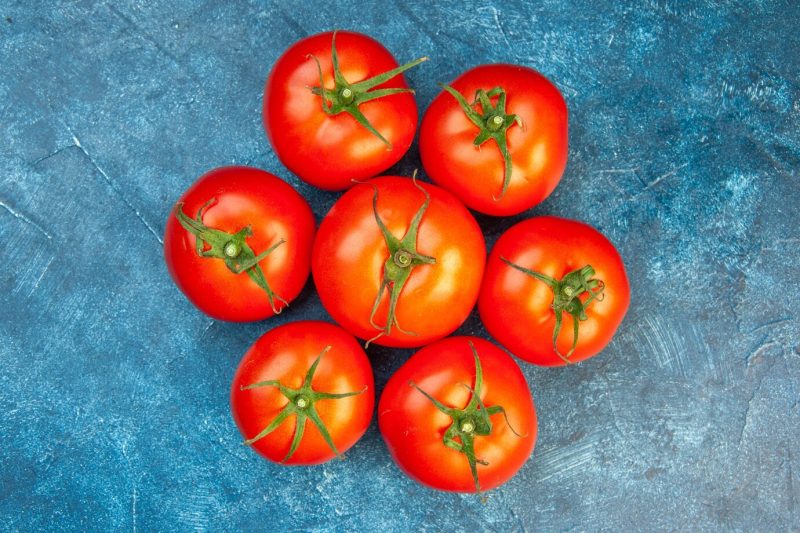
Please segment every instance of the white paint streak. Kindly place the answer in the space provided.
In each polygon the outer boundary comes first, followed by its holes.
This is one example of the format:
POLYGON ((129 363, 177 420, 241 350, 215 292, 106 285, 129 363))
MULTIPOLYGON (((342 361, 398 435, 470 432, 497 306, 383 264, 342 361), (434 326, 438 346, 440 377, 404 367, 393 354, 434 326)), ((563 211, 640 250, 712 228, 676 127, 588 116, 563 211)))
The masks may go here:
POLYGON ((649 189, 659 183, 663 180, 667 178, 671 177, 677 174, 681 170, 689 165, 689 163, 686 163, 658 177, 648 184, 644 189, 649 189))
POLYGON ((641 169, 638 167, 633 167, 631 168, 620 168, 602 169, 597 171, 597 173, 603 174, 626 173, 634 173, 641 169))
POLYGON ((740 447, 741 447, 746 433, 750 425, 750 415, 752 404, 755 398, 755 391, 748 401, 745 412, 744 417, 744 422, 742 426, 739 434, 738 443, 740 447))
POLYGON ((707 332, 701 330, 699 326, 693 322, 691 326, 691 331, 697 347, 702 351, 708 368, 714 370, 719 380, 723 383, 730 383, 734 380, 731 368, 729 363, 730 359, 723 358, 721 354, 716 354, 720 356, 719 360, 714 358, 715 353, 710 348, 706 338, 707 332))
POLYGON ((54 260, 56 256, 52 256, 45 266, 40 274, 36 280, 30 292, 28 293, 30 297, 38 288, 42 279, 47 271, 54 260))
POLYGON ((52 240, 52 235, 24 214, 18 211, 2 200, 0 200, 0 207, 4 208, 8 212, 16 218, 38 230, 42 234, 49 240, 52 240))
POLYGON ((511 43, 501 23, 498 10, 492 6, 491 8, 493 11, 493 16, 495 24, 499 30, 504 41, 508 48, 511 49, 512 47, 511 43))
POLYGON ((760 249, 759 254, 760 255, 767 251, 781 251, 781 247, 787 245, 791 245, 800 244, 800 238, 790 237, 792 238, 779 238, 774 241, 771 246, 764 246, 760 249))
POLYGON ((134 533, 136 533, 137 529, 137 506, 138 492, 136 487, 134 486, 132 493, 132 529, 134 533))
POLYGON ((642 326, 639 330, 640 339, 661 368, 667 368, 674 373, 684 377, 688 375, 689 364, 687 353, 687 346, 684 338, 677 332, 675 327, 670 324, 665 323, 659 315, 648 315, 643 318, 642 326))
POLYGON ((596 449, 598 444, 599 434, 589 434, 580 441, 570 445, 556 447, 537 454, 536 462, 539 470, 538 481, 543 481, 555 476, 565 477, 565 474, 578 469, 595 461, 596 449))
POLYGON ((131 509, 132 531, 135 533, 137 530, 137 513, 138 491, 135 478, 133 480, 133 474, 134 470, 132 464, 131 459, 128 453, 128 445, 127 441, 116 440, 127 465, 128 473, 132 480, 133 485, 131 495, 131 509))

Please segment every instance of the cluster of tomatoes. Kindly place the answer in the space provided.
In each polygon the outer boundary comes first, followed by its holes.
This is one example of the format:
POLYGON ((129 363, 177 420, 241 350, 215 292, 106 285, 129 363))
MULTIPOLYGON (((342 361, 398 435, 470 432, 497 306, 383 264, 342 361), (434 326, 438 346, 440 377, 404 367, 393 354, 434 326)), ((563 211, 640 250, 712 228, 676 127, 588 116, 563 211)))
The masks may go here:
POLYGON ((374 411, 375 393, 371 365, 357 338, 389 347, 422 347, 391 377, 380 398, 378 419, 381 432, 396 463, 415 480, 438 489, 469 492, 492 489, 510 479, 533 452, 537 429, 535 409, 525 378, 511 356, 488 341, 473 337, 447 337, 466 320, 476 303, 488 332, 518 358, 547 367, 574 363, 597 354, 610 341, 629 305, 629 286, 619 253, 603 235, 583 223, 554 217, 535 217, 516 224, 499 238, 487 260, 483 233, 468 208, 495 216, 517 214, 538 204, 552 192, 564 172, 567 156, 567 108, 558 89, 537 71, 514 65, 486 65, 469 70, 443 89, 425 112, 420 134, 421 163, 434 185, 406 177, 376 176, 397 162, 410 147, 417 128, 417 105, 401 74, 425 58, 400 66, 380 43, 360 33, 341 32, 316 35, 297 42, 278 59, 265 86, 263 123, 273 148, 286 167, 307 182, 327 190, 346 190, 317 228, 309 204, 286 182, 262 170, 244 167, 219 168, 202 176, 181 196, 167 222, 164 244, 167 265, 176 284, 196 306, 216 320, 260 321, 280 312, 299 294, 311 272, 323 306, 339 326, 319 321, 298 321, 269 330, 245 353, 232 383, 232 414, 248 445, 270 460, 287 464, 318 464, 344 453, 366 432, 374 411))

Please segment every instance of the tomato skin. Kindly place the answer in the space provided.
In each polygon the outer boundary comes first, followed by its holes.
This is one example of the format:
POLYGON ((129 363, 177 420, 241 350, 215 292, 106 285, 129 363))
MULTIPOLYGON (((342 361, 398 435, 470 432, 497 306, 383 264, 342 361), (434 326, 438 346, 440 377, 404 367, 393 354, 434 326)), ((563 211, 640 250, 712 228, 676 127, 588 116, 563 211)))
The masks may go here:
POLYGON ((478 89, 489 90, 500 85, 507 93, 506 114, 518 114, 525 126, 514 125, 507 130, 507 142, 513 165, 510 182, 506 193, 499 199, 504 178, 504 160, 495 140, 489 140, 479 148, 472 143, 480 131, 467 117, 454 97, 443 90, 433 101, 425 112, 420 131, 420 155, 426 172, 434 182, 450 190, 470 208, 489 215, 506 216, 518 214, 542 202, 555 189, 565 170, 568 153, 568 112, 563 96, 549 80, 536 71, 526 67, 506 64, 490 64, 476 67, 464 73, 449 85, 471 102, 478 89))
POLYGON ((488 465, 476 465, 482 490, 490 490, 508 481, 521 468, 533 451, 537 432, 537 420, 533 401, 524 376, 512 358, 490 342, 476 337, 451 337, 427 346, 417 352, 390 378, 379 401, 378 414, 379 429, 394 460, 406 474, 424 485, 444 491, 475 492, 475 486, 467 460, 463 454, 444 445, 443 435, 451 423, 450 417, 438 410, 428 398, 408 384, 413 381, 423 390, 449 407, 464 408, 472 395, 464 384, 474 387, 475 365, 469 341, 473 343, 479 356, 483 372, 483 387, 481 398, 486 406, 501 405, 506 411, 510 425, 520 436, 515 435, 501 414, 491 415, 493 429, 491 435, 475 437, 476 458, 487 461, 488 465))
MULTIPOLYGON (((308 183, 327 190, 341 190, 351 187, 354 179, 361 180, 377 175, 399 161, 411 145, 417 126, 418 118, 417 105, 411 92, 382 97, 362 104, 358 107, 367 119, 391 144, 391 148, 346 113, 330 116, 323 111, 321 97, 313 94, 308 87, 320 86, 318 66, 311 56, 315 56, 320 61, 325 88, 334 88, 331 54, 333 32, 325 32, 300 40, 289 48, 274 65, 265 86, 263 108, 263 121, 267 135, 276 153, 285 166, 308 183)), ((352 32, 336 31, 336 45, 342 74, 349 83, 356 83, 398 67, 396 60, 379 42, 365 35, 352 32)), ((402 73, 376 88, 408 88, 402 73)))
MULTIPOLYGON (((269 285, 275 293, 290 302, 299 294, 307 279, 310 269, 311 248, 315 231, 315 219, 307 202, 286 182, 262 170, 248 167, 222 167, 210 171, 199 178, 178 200, 188 217, 195 218, 200 207, 213 197, 217 201, 204 213, 203 222, 209 227, 235 233, 250 224, 254 234, 246 239, 255 252, 263 252, 282 238, 286 241, 259 263, 269 285)), ((176 285, 196 307, 213 318, 226 321, 243 322, 260 320, 273 316, 274 312, 265 292, 244 273, 236 274, 230 271, 221 259, 199 257, 195 248, 195 236, 182 227, 171 209, 164 236, 164 251, 167 267, 176 285)), ((280 310, 285 305, 276 299, 276 307, 280 310)))
MULTIPOLYGON (((293 388, 300 387, 308 370, 325 347, 331 345, 331 350, 322 356, 311 384, 318 391, 337 393, 365 390, 360 394, 345 398, 316 401, 315 406, 334 443, 341 454, 353 446, 367 430, 373 414, 375 398, 373 375, 371 365, 364 351, 354 337, 335 325, 319 321, 298 321, 274 328, 257 340, 245 354, 232 381, 230 399, 233 418, 244 438, 251 438, 267 427, 289 401, 274 387, 263 387, 245 390, 240 388, 265 380, 278 380, 282 385, 293 388)), ((291 465, 310 465, 323 463, 336 456, 313 423, 308 422, 298 448, 284 464, 291 465)), ((272 462, 280 462, 288 453, 295 429, 295 416, 290 416, 270 434, 251 444, 255 451, 272 462)))
MULTIPOLYGON (((373 207, 374 186, 378 191, 378 212, 391 233, 400 239, 404 236, 412 219, 426 198, 408 177, 379 177, 351 189, 340 198, 322 221, 313 247, 312 272, 317 290, 324 307, 337 323, 358 337, 369 340, 379 332, 370 324, 369 319, 383 276, 383 265, 389 254, 384 238, 376 222, 373 207)), ((486 258, 485 243, 479 226, 467 209, 449 192, 430 184, 418 182, 430 195, 431 202, 421 221, 417 241, 418 253, 436 257, 437 264, 415 266, 401 294, 395 311, 400 327, 417 335, 407 335, 392 327, 390 335, 380 337, 373 342, 384 346, 403 347, 421 346, 448 335, 466 320, 477 299, 486 258)), ((374 319, 382 327, 385 323, 389 306, 389 296, 385 292, 374 319)))
MULTIPOLYGON (((546 284, 512 268, 499 258, 503 257, 518 265, 559 279, 569 272, 589 264, 596 270, 595 278, 603 280, 605 286, 602 300, 594 300, 586 309, 588 320, 580 321, 577 348, 568 360, 575 363, 596 355, 608 344, 624 318, 630 302, 630 287, 621 257, 611 242, 597 230, 581 222, 550 216, 543 216, 525 220, 513 226, 499 238, 490 254, 478 304, 481 318, 489 333, 512 353, 523 360, 542 366, 562 366, 566 364, 554 351, 551 341, 556 318, 552 309, 553 293, 546 284)), ((563 325, 558 340, 559 351, 565 355, 573 344, 573 318, 567 313, 563 313, 563 325)))

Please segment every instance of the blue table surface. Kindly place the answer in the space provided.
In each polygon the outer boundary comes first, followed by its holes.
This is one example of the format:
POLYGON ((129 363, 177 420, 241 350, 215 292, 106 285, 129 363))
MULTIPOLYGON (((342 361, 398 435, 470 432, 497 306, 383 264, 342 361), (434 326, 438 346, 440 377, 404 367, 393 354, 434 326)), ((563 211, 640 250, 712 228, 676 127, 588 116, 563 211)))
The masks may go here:
MULTIPOLYGON (((300 6, 285 2, 53 1, 49 5, 0 0, 0 414, 0 529, 510 531, 533 530, 800 530, 800 367, 798 175, 800 160, 800 4, 788 1, 729 2, 656 0, 628 4, 579 1, 362 4, 354 0, 300 6), (486 62, 514 62, 538 68, 561 88, 570 109, 570 153, 566 174, 554 194, 534 210, 505 220, 478 216, 490 246, 508 226, 531 215, 552 214, 584 220, 606 233, 622 252, 632 284, 632 306, 615 339, 601 355, 570 369, 523 367, 537 404, 540 426, 537 448, 520 473, 482 504, 475 496, 435 492, 410 480, 394 465, 374 424, 344 460, 309 469, 280 467, 262 460, 242 444, 227 405, 230 382, 241 355, 266 329, 301 318, 327 319, 310 282, 289 312, 273 320, 245 325, 216 322, 201 314, 176 289, 163 266, 161 237, 172 203, 202 172, 221 165, 248 164, 276 173, 307 196, 319 220, 338 197, 302 183, 278 162, 264 135, 260 116, 263 82, 281 51, 303 36, 335 28, 355 29, 379 38, 401 62, 427 54, 432 60, 408 73, 422 112, 438 91, 435 81, 449 81, 469 67, 486 62)), ((378 389, 412 352, 371 347, 378 389)), ((392 172, 407 175, 420 165, 416 143, 392 172)), ((457 333, 488 336, 475 312, 457 333)))

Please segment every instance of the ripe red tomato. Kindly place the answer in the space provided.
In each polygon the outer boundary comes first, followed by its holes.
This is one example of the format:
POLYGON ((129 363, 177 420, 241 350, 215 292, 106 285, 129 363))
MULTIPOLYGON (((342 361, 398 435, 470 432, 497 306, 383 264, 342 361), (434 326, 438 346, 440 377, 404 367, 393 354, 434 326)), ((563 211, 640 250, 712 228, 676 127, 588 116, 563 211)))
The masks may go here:
POLYGON ((479 301, 480 316, 489 333, 514 354, 527 361, 544 366, 559 366, 584 360, 597 354, 608 344, 624 317, 629 305, 630 289, 622 259, 610 241, 595 229, 581 222, 547 216, 529 219, 514 225, 499 238, 490 255, 479 301))
POLYGON ((434 182, 450 190, 470 208, 489 215, 504 216, 517 214, 542 202, 556 187, 565 169, 568 152, 568 121, 566 104, 559 90, 541 74, 526 67, 503 64, 478 66, 464 73, 434 99, 424 115, 420 133, 420 154, 426 172, 434 182))
POLYGON ((321 223, 313 248, 312 271, 316 287, 324 307, 337 322, 356 336, 387 346, 401 347, 420 346, 445 336, 461 325, 475 305, 485 262, 485 243, 479 226, 467 209, 452 195, 439 187, 399 177, 380 177, 354 187, 339 199, 321 223))
POLYGON ((232 415, 246 441, 257 452, 271 461, 294 465, 307 465, 325 462, 343 453, 355 444, 368 428, 374 408, 374 383, 370 362, 356 339, 336 325, 317 321, 299 321, 277 327, 263 335, 245 354, 235 374, 231 389, 232 415))
POLYGON ((339 31, 323 33, 306 38, 294 44, 276 62, 266 83, 263 107, 263 119, 267 135, 277 155, 287 168, 312 185, 329 190, 340 190, 353 186, 353 179, 366 179, 386 170, 400 159, 411 145, 417 126, 417 108, 414 98, 401 73, 427 59, 422 58, 400 67, 391 54, 378 42, 363 34, 339 31), (323 98, 320 87, 325 89, 323 98))
POLYGON ((164 239, 164 253, 168 269, 175 283, 193 304, 215 319, 241 322, 265 319, 278 313, 299 294, 309 275, 311 250, 315 229, 315 220, 309 205, 289 184, 262 170, 246 167, 226 167, 213 170, 200 177, 181 197, 168 218, 164 239))
POLYGON ((427 486, 446 491, 473 492, 495 488, 513 477, 533 452, 537 431, 537 421, 533 402, 523 374, 510 356, 489 342, 475 337, 451 337, 425 347, 412 356, 389 380, 379 401, 379 428, 394 460, 410 477, 427 486))

